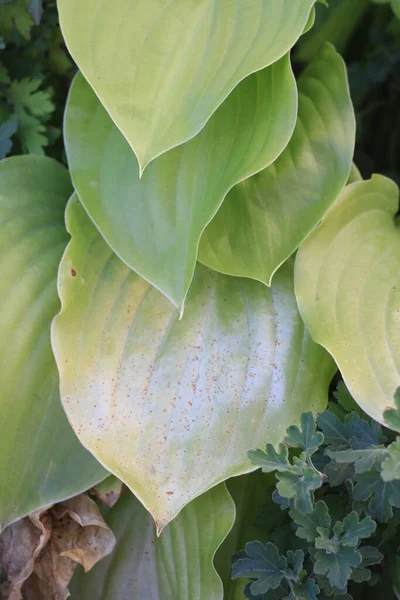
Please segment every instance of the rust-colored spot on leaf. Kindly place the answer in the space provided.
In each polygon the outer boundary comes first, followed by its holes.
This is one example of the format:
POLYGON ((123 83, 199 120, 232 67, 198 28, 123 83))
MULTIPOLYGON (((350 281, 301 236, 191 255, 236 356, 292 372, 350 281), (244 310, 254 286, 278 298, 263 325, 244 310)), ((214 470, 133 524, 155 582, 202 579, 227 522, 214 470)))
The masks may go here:
POLYGON ((71 275, 74 277, 76 277, 77 274, 75 269, 71 268, 71 275))

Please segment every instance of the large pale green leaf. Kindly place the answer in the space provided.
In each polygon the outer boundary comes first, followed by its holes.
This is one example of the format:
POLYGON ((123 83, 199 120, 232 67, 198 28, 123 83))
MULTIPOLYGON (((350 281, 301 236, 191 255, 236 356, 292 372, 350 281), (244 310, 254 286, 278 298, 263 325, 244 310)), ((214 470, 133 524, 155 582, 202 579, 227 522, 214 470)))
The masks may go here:
POLYGON ((64 208, 72 187, 66 169, 51 159, 31 156, 6 159, 0 163, 0 398, 0 529, 15 520, 44 505, 62 500, 86 489, 103 478, 107 473, 81 445, 68 422, 60 402, 58 375, 50 344, 50 322, 59 309, 56 285, 58 265, 68 239, 64 224, 64 208))
POLYGON ((248 449, 281 439, 286 426, 296 421, 304 409, 320 410, 325 404, 333 363, 328 354, 308 336, 298 311, 294 295, 292 263, 287 264, 278 272, 271 290, 255 281, 227 277, 199 266, 187 303, 184 319, 180 320, 177 312, 164 296, 135 274, 116 257, 101 237, 75 197, 67 208, 67 223, 72 240, 62 261, 59 278, 59 290, 63 308, 53 325, 52 341, 61 377, 62 400, 70 420, 80 439, 108 469, 125 482, 153 515, 160 531, 191 500, 228 477, 252 470, 247 454, 248 449))
POLYGON ((370 181, 353 183, 346 188, 338 201, 298 252, 296 262, 296 293, 301 313, 315 341, 325 346, 336 360, 348 388, 355 399, 366 412, 382 423, 384 409, 393 405, 393 395, 400 381, 400 231, 395 222, 395 215, 399 207, 397 186, 390 180, 381 176, 374 176, 370 181))
POLYGON ((184 0, 115 0, 111 2, 100 2, 96 0, 58 0, 61 27, 69 50, 83 73, 136 154, 142 171, 152 159, 195 136, 236 85, 247 76, 277 61, 291 48, 302 33, 315 0, 184 0))
POLYGON ((166 527, 159 539, 156 535, 156 530, 153 520, 136 498, 127 490, 105 517, 108 524, 116 536, 117 542, 114 552, 85 576, 82 569, 75 575, 71 586, 72 600, 169 600, 223 600, 222 583, 213 566, 214 554, 232 527, 235 513, 234 505, 225 485, 221 484, 192 501, 170 525, 166 527))
POLYGON ((272 66, 248 78, 239 85, 213 116, 200 134, 193 140, 161 157, 151 165, 140 180, 136 157, 84 78, 79 74, 72 87, 65 118, 65 140, 72 179, 82 202, 93 221, 118 256, 140 275, 164 293, 181 310, 194 272, 198 244, 202 231, 217 211, 229 189, 235 184, 270 164, 281 152, 289 140, 295 124, 297 109, 297 90, 287 55, 272 66))
POLYGON ((348 88, 345 64, 331 46, 327 45, 316 60, 305 70, 299 81, 299 112, 295 131, 287 147, 275 162, 260 173, 242 182, 231 190, 219 211, 202 235, 199 252, 199 260, 211 268, 230 275, 250 277, 270 285, 274 272, 298 247, 337 198, 346 182, 351 168, 355 136, 355 121, 348 88))

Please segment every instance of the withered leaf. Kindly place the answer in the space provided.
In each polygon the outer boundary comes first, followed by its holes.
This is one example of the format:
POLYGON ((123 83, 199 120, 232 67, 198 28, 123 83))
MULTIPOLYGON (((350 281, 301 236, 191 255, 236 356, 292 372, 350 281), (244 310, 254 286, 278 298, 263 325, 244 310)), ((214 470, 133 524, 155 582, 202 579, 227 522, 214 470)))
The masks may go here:
POLYGON ((115 537, 104 521, 95 502, 86 495, 81 495, 50 507, 46 507, 11 525, 0 536, 0 553, 3 582, 0 589, 1 600, 65 600, 70 596, 68 586, 78 563, 82 565, 85 571, 89 571, 100 559, 106 556, 114 549, 115 537))

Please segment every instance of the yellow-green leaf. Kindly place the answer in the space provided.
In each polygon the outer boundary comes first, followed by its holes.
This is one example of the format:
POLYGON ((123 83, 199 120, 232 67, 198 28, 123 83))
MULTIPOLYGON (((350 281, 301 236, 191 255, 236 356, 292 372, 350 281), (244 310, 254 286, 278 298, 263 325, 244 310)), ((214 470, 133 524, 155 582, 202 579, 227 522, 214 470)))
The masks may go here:
POLYGON ((225 274, 254 278, 269 285, 276 270, 299 246, 334 202, 345 185, 351 168, 355 137, 355 122, 348 86, 345 64, 331 46, 327 45, 316 60, 304 71, 299 81, 299 115, 294 133, 288 145, 275 162, 261 172, 237 185, 231 190, 217 214, 205 230, 200 241, 199 260, 204 264, 225 274))
POLYGON ((249 75, 277 61, 293 46, 305 28, 314 0, 163 0, 115 0, 111 2, 100 2, 96 0, 58 0, 61 27, 68 47, 77 64, 137 156, 142 171, 154 158, 192 138, 202 129, 212 115, 239 82, 249 75))
POLYGON ((124 262, 168 297, 181 311, 194 271, 199 240, 202 232, 217 211, 231 187, 273 162, 287 144, 293 131, 297 112, 297 91, 288 55, 272 66, 251 76, 239 85, 213 116, 199 135, 191 141, 169 152, 150 165, 141 180, 135 155, 83 77, 79 74, 72 87, 65 117, 65 138, 68 160, 74 185, 86 210, 106 240, 124 262))
POLYGON ((293 268, 290 262, 278 272, 271 290, 257 282, 224 276, 199 266, 187 302, 184 318, 180 320, 177 312, 164 296, 135 274, 115 256, 99 234, 75 196, 67 210, 67 224, 72 240, 62 260, 59 278, 59 291, 63 310, 53 323, 52 341, 60 373, 62 400, 71 423, 82 442, 107 468, 124 481, 152 514, 160 531, 190 501, 225 479, 254 469, 247 456, 248 449, 269 441, 275 443, 281 439, 287 425, 297 422, 304 409, 320 410, 324 407, 334 362, 323 349, 311 341, 298 312, 293 289, 293 268))
POLYGON ((50 345, 50 324, 60 305, 57 295, 56 280, 58 265, 68 240, 64 222, 64 208, 71 191, 71 184, 66 169, 49 158, 30 156, 5 159, 0 164, 0 376, 0 528, 48 504, 60 501, 79 493, 106 477, 106 472, 81 445, 68 422, 60 402, 58 373, 50 345))
POLYGON ((353 397, 363 409, 376 420, 383 422, 383 411, 393 405, 394 392, 400 384, 400 230, 394 219, 399 207, 399 195, 397 186, 390 180, 381 176, 373 176, 370 181, 355 182, 346 187, 340 198, 298 252, 296 262, 296 295, 302 315, 315 341, 327 348, 334 358, 353 397))
POLYGON ((166 527, 161 536, 157 538, 155 525, 150 515, 127 489, 119 501, 106 515, 106 521, 116 536, 117 542, 114 552, 86 575, 81 569, 75 576, 70 587, 73 600, 119 600, 126 599, 161 600, 223 600, 223 590, 221 581, 213 565, 214 554, 232 527, 235 515, 234 504, 223 483, 191 502, 171 524, 166 527))

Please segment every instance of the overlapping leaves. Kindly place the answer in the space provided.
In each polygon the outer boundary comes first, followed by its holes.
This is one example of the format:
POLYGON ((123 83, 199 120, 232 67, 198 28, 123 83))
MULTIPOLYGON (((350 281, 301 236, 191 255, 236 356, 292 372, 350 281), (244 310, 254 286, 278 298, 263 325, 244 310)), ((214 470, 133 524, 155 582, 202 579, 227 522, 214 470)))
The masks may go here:
POLYGON ((297 93, 288 55, 272 66, 248 78, 238 86, 212 117, 201 133, 191 141, 169 152, 155 161, 140 180, 137 160, 130 147, 82 76, 78 76, 71 89, 65 117, 65 140, 70 170, 74 185, 86 210, 108 243, 124 262, 163 293, 182 311, 184 301, 193 276, 200 236, 206 225, 213 217, 233 185, 267 166, 278 156, 289 140, 296 121, 297 93))
POLYGON ((142 171, 154 158, 192 138, 202 129, 212 115, 239 82, 247 76, 277 61, 293 46, 303 31, 315 0, 251 0, 184 0, 137 0, 133 3, 127 0, 99 4, 97 0, 58 0, 61 27, 68 47, 78 66, 135 152, 142 171))
POLYGON ((274 273, 283 261, 294 252, 337 198, 346 182, 350 170, 354 147, 355 123, 347 82, 346 68, 341 58, 331 46, 326 45, 316 60, 309 65, 299 79, 299 113, 294 133, 287 147, 275 162, 258 174, 234 187, 228 195, 218 213, 205 230, 202 236, 199 251, 199 260, 206 265, 226 274, 253 278, 270 285, 274 273))
POLYGON ((113 508, 106 514, 106 519, 117 538, 116 548, 111 556, 103 561, 88 574, 81 572, 76 574, 72 582, 71 590, 72 600, 115 600, 125 598, 142 598, 146 600, 175 600, 179 598, 194 600, 221 600, 223 596, 222 583, 213 566, 213 558, 217 549, 231 528, 234 518, 234 505, 223 483, 190 503, 173 522, 164 531, 161 537, 157 539, 155 526, 151 517, 127 489, 113 508))
POLYGON ((68 206, 67 221, 73 239, 61 263, 59 287, 63 308, 53 325, 53 345, 61 377, 62 401, 77 435, 104 465, 126 483, 150 511, 161 529, 192 499, 226 478, 252 469, 246 450, 267 434, 273 443, 278 441, 285 425, 296 420, 303 406, 323 407, 333 365, 327 353, 311 341, 298 313, 293 292, 293 274, 291 262, 281 269, 271 290, 256 282, 223 276, 199 266, 182 321, 167 299, 132 272, 115 256, 96 230, 75 197, 68 206))

